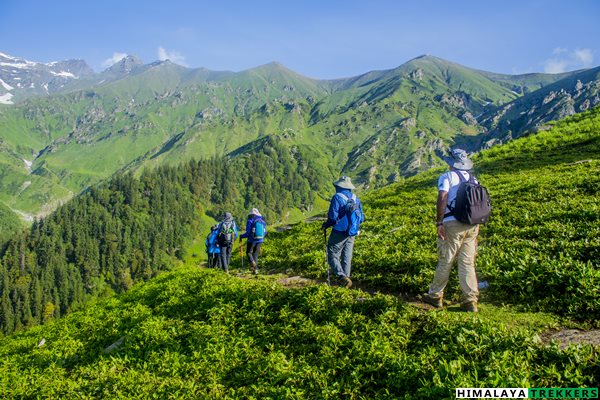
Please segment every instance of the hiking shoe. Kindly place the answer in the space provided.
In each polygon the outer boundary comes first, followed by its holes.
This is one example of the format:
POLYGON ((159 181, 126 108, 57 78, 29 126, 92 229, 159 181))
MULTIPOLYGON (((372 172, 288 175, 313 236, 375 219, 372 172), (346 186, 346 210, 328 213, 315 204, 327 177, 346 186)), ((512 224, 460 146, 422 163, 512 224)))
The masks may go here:
POLYGON ((353 284, 351 279, 347 277, 343 277, 342 280, 341 284, 346 288, 348 289, 352 287, 352 283, 353 284))
POLYGON ((462 303, 460 307, 461 307, 461 310, 468 312, 478 312, 477 303, 478 302, 473 301, 471 302, 462 303))
POLYGON ((443 307, 443 298, 436 298, 430 297, 432 296, 427 293, 426 293, 421 296, 421 300, 425 303, 426 303, 436 308, 440 308, 443 307))

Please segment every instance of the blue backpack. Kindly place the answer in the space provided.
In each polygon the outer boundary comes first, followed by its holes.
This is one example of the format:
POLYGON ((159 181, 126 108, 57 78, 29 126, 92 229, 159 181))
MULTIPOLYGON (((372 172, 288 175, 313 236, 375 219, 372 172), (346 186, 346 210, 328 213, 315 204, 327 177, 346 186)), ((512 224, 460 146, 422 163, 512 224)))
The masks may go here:
POLYGON ((344 207, 344 211, 340 213, 340 219, 346 217, 348 221, 348 227, 346 233, 350 236, 355 236, 359 234, 360 230, 360 225, 363 221, 364 217, 362 213, 355 194, 354 194, 349 198, 341 193, 337 193, 346 203, 344 207))
POLYGON ((266 229, 266 223, 262 220, 256 220, 252 229, 252 238, 255 240, 260 240, 265 238, 267 230, 266 229))

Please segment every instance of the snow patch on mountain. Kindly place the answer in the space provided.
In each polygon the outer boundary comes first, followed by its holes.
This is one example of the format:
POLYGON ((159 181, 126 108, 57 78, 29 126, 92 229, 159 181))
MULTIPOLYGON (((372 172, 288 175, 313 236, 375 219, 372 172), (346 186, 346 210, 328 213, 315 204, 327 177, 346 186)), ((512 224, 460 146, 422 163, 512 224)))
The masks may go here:
POLYGON ((71 73, 66 71, 62 71, 58 72, 50 71, 50 73, 56 76, 64 77, 69 78, 78 79, 78 77, 71 73))
POLYGON ((2 85, 5 89, 9 91, 14 89, 13 87, 6 83, 1 79, 0 80, 0 85, 2 85))
POLYGON ((35 67, 38 63, 33 62, 25 60, 14 60, 17 62, 0 62, 0 66, 10 67, 20 69, 30 69, 35 67))
POLYGON ((11 93, 7 93, 3 95, 0 95, 0 103, 5 104, 14 104, 11 100, 13 96, 11 93))

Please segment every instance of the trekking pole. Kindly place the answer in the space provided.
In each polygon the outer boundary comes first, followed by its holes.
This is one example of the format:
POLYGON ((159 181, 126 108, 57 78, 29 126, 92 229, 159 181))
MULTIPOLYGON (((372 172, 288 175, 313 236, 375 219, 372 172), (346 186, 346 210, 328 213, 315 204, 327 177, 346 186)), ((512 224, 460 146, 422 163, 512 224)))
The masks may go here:
POLYGON ((324 237, 325 260, 325 261, 327 272, 327 282, 328 286, 331 286, 330 275, 330 267, 327 258, 327 233, 326 229, 323 229, 324 237))
POLYGON ((243 247, 243 243, 240 239, 240 251, 242 263, 241 273, 242 272, 243 274, 244 270, 244 262, 243 247))

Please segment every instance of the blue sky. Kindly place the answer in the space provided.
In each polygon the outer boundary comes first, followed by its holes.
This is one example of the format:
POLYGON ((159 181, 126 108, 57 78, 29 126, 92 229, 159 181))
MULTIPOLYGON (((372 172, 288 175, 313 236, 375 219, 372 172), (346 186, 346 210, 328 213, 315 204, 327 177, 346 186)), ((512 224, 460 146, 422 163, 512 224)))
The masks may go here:
POLYGON ((302 74, 316 78, 338 78, 356 75, 372 70, 392 68, 422 54, 430 54, 474 68, 501 73, 558 72, 600 65, 600 1, 591 0, 449 1, 377 1, 312 1, 196 1, 80 0, 74 1, 0 0, 0 52, 34 61, 47 62, 80 57, 98 72, 126 53, 136 55, 146 62, 167 58, 185 66, 237 71, 276 61, 302 74))

